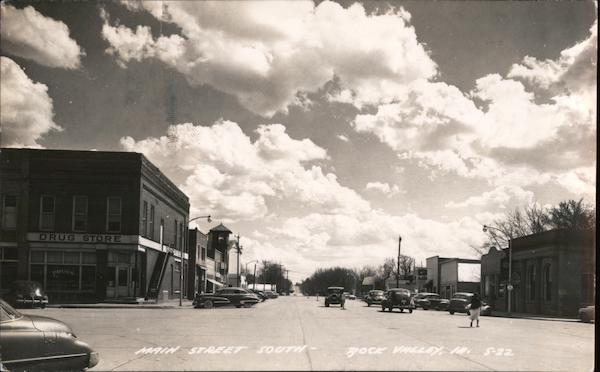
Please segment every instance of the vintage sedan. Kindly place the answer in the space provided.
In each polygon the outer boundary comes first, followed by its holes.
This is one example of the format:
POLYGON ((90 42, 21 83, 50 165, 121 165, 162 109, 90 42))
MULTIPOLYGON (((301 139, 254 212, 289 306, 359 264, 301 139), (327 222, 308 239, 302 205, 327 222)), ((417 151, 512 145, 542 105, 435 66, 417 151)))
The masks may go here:
POLYGON ((82 370, 93 367, 99 362, 99 356, 97 352, 93 351, 89 345, 78 339, 69 326, 62 322, 51 318, 39 316, 22 314, 16 310, 4 301, 0 299, 0 337, 1 363, 7 370, 82 370))
POLYGON ((439 294, 426 292, 421 292, 414 296, 415 307, 420 307, 424 310, 432 309, 439 310, 446 310, 448 305, 449 301, 441 298, 439 294))
POLYGON ((249 289, 249 291, 257 295, 257 296, 261 301, 262 302, 266 301, 269 298, 266 293, 260 290, 254 289, 249 289))
POLYGON ((211 308, 215 306, 219 306, 232 305, 238 308, 245 307, 250 307, 261 301, 260 300, 257 295, 243 288, 231 287, 218 289, 215 293, 201 294, 197 293, 192 304, 196 308, 211 308))
POLYGON ((341 305, 344 300, 343 293, 345 288, 341 287, 337 287, 331 286, 333 287, 328 287, 327 292, 327 296, 325 299, 325 306, 328 307, 333 304, 337 304, 341 305))
MULTIPOLYGON (((451 315, 456 312, 469 314, 470 303, 474 293, 466 292, 456 292, 451 298, 448 306, 448 310, 451 315)), ((480 314, 483 316, 488 316, 492 314, 492 310, 490 306, 482 299, 480 314)))
POLYGON ((366 301, 368 306, 375 305, 380 305, 383 300, 385 299, 384 292, 383 290, 370 290, 365 299, 365 303, 366 301))
POLYGON ((406 308, 411 314, 415 308, 414 301, 410 291, 406 289, 402 288, 395 288, 387 291, 384 299, 381 303, 382 311, 388 310, 390 312, 395 308, 399 308, 402 313, 406 308))
POLYGON ((9 291, 3 297, 8 303, 14 307, 38 307, 45 308, 48 303, 48 297, 45 293, 40 283, 34 281, 22 280, 17 280, 9 285, 9 291))

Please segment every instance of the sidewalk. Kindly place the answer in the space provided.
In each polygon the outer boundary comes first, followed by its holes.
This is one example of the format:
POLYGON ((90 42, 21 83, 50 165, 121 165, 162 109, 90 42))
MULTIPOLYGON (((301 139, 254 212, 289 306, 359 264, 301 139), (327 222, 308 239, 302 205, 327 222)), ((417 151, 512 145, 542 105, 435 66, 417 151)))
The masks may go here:
POLYGON ((189 309, 193 308, 192 301, 183 298, 181 306, 179 306, 179 299, 162 300, 158 302, 154 301, 144 301, 142 298, 137 301, 121 302, 110 302, 88 303, 77 303, 55 304, 49 304, 47 308, 85 308, 108 309, 189 309))
POLYGON ((556 317, 545 315, 544 316, 540 315, 529 314, 521 313, 512 313, 509 317, 507 312, 496 311, 492 311, 492 315, 490 316, 497 317, 502 317, 518 319, 540 320, 549 321, 577 322, 581 321, 577 318, 570 318, 556 317))

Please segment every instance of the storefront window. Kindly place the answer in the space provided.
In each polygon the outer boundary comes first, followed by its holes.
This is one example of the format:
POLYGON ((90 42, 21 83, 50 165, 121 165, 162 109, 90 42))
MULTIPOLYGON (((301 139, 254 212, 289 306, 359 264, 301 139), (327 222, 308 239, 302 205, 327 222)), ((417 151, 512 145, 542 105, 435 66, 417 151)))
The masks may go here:
POLYGON ((36 281, 40 283, 44 286, 44 265, 42 264, 32 264, 31 267, 31 279, 32 281, 36 281))
POLYGON ((83 252, 85 253, 82 253, 82 264, 96 264, 96 259, 97 259, 95 251, 94 253, 83 252))
POLYGON ((67 264, 79 264, 80 262, 80 252, 64 252, 64 263, 67 264))
POLYGON ((47 290, 57 290, 61 291, 66 290, 79 290, 79 266, 71 265, 48 265, 47 280, 47 290))
POLYGON ((47 262, 50 263, 62 263, 62 252, 54 252, 50 251, 48 252, 47 253, 47 262))
POLYGON ((96 286, 96 267, 94 266, 82 266, 81 269, 82 274, 81 275, 81 284, 82 290, 94 290, 96 286))
POLYGON ((121 214, 122 210, 121 202, 121 198, 117 197, 109 197, 107 200, 107 232, 121 232, 121 214))
POLYGON ((42 251, 31 251, 31 263, 44 263, 44 252, 42 251))

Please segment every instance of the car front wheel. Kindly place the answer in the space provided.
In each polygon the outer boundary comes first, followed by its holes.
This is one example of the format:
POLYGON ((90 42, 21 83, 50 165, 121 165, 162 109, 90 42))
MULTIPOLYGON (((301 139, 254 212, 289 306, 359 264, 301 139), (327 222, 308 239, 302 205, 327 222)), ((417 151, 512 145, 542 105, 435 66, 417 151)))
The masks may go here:
POLYGON ((409 313, 411 313, 412 315, 413 310, 411 309, 409 309, 409 313))
POLYGON ((448 312, 452 315, 455 313, 453 312, 455 311, 451 310, 448 312))
POLYGON ((211 300, 206 300, 205 302, 204 300, 203 306, 204 304, 204 308, 208 309, 212 308, 214 304, 213 303, 211 300))

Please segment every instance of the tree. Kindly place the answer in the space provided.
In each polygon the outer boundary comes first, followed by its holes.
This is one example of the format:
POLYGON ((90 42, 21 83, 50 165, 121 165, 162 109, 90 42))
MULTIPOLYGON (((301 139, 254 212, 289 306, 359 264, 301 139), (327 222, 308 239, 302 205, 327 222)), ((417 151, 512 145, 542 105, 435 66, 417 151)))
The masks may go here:
POLYGON ((551 209, 550 214, 550 223, 553 228, 571 230, 594 230, 596 222, 595 217, 595 211, 591 206, 585 205, 582 198, 579 201, 571 200, 560 202, 559 205, 551 209))

